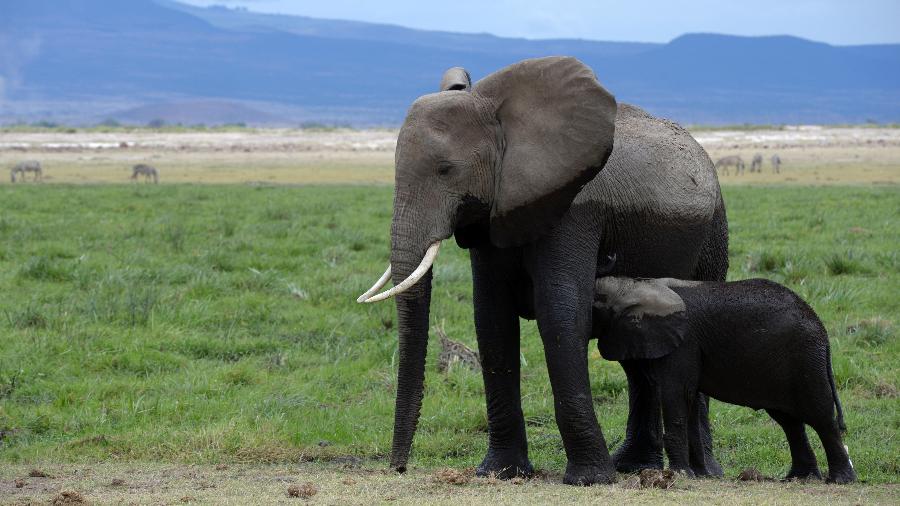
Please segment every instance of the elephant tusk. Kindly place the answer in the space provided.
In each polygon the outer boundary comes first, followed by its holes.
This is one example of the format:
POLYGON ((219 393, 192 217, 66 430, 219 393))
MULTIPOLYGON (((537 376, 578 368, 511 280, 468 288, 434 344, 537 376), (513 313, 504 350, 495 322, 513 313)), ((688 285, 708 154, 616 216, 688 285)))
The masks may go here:
POLYGON ((357 299, 357 303, 362 303, 366 301, 371 296, 379 291, 387 282, 390 279, 392 270, 390 264, 384 273, 376 282, 373 286, 359 297, 357 299))
POLYGON ((402 282, 388 290, 363 301, 369 303, 381 301, 404 292, 417 283, 428 271, 431 267, 438 253, 441 243, 439 240, 430 245, 418 267, 402 282))

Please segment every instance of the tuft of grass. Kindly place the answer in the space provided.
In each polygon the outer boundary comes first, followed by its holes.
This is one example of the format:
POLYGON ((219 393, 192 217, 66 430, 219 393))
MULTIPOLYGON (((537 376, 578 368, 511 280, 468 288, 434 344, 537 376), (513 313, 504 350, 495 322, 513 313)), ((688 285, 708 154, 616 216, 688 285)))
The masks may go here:
POLYGON ((768 251, 764 251, 756 255, 751 255, 748 260, 748 264, 746 270, 757 273, 771 273, 782 269, 786 264, 786 260, 781 254, 768 251))
POLYGON ((291 211, 288 208, 271 206, 266 208, 263 214, 264 218, 269 221, 286 221, 291 219, 292 215, 291 211))
POLYGON ((179 253, 183 252, 187 233, 185 227, 180 223, 172 223, 170 222, 164 226, 163 234, 166 240, 169 244, 174 252, 179 253))
POLYGON ((28 301, 24 306, 11 308, 5 311, 6 316, 10 326, 18 329, 35 328, 39 329, 46 328, 49 320, 42 307, 41 307, 33 301, 28 301))
POLYGON ((860 320, 857 324, 849 326, 847 329, 848 334, 852 335, 856 341, 866 346, 881 346, 888 342, 893 336, 893 331, 891 322, 880 317, 860 320))
POLYGON ((233 237, 237 229, 237 225, 235 221, 227 219, 223 219, 220 223, 221 228, 223 237, 228 238, 233 237))
POLYGON ((841 255, 843 254, 834 253, 825 259, 825 265, 828 273, 835 276, 862 273, 866 273, 867 269, 864 268, 859 261, 854 258, 852 254, 841 255))
POLYGON ((60 282, 72 279, 72 270, 67 266, 46 256, 31 256, 20 269, 18 274, 21 278, 34 280, 60 282))

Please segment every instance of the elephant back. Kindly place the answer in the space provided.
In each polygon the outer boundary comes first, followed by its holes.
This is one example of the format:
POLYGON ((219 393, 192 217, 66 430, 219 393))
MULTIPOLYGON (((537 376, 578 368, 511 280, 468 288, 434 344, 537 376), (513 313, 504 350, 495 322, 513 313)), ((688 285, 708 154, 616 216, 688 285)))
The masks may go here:
POLYGON ((684 128, 673 122, 652 116, 636 106, 619 103, 617 112, 613 150, 603 170, 585 186, 574 203, 588 202, 601 207, 607 213, 653 213, 684 222, 707 222, 711 220, 720 196, 720 190, 713 162, 703 148, 684 128))

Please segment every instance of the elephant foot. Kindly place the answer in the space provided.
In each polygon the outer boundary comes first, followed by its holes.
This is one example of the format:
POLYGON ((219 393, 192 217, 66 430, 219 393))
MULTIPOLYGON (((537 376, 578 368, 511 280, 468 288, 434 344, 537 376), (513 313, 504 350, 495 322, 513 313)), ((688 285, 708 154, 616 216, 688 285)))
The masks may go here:
POLYGON ((683 476, 687 478, 695 478, 698 476, 693 469, 689 466, 670 466, 670 470, 683 476))
POLYGON ((806 480, 813 479, 821 480, 822 476, 819 470, 815 465, 811 467, 792 467, 788 474, 784 477, 782 481, 806 480))
POLYGON ((612 461, 615 467, 618 472, 630 474, 638 472, 643 469, 663 469, 663 458, 661 449, 656 450, 647 448, 642 449, 638 449, 626 442, 617 449, 612 456, 612 461))
POLYGON ((826 483, 837 484, 845 484, 855 482, 857 477, 853 468, 849 466, 849 468, 833 471, 829 468, 829 473, 826 479, 826 483))
POLYGON ((701 465, 692 464, 691 468, 695 475, 701 477, 723 477, 724 473, 721 466, 710 453, 705 456, 705 462, 701 465))
POLYGON ((569 463, 564 476, 563 483, 568 485, 587 486, 598 484, 612 484, 616 482, 616 473, 614 468, 610 465, 578 465, 569 463))
POLYGON ((518 477, 531 478, 535 472, 526 454, 496 452, 489 450, 488 454, 476 470, 476 476, 483 477, 493 476, 499 479, 506 480, 518 477))

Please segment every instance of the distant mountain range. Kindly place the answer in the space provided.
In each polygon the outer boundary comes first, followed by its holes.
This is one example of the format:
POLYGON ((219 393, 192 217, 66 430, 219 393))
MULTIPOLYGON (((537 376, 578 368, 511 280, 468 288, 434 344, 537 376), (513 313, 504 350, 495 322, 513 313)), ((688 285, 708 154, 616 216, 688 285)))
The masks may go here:
POLYGON ((92 123, 108 119, 137 123, 158 119, 184 123, 297 124, 307 122, 361 126, 399 124, 413 99, 435 90, 444 69, 457 65, 466 67, 476 80, 505 65, 525 58, 555 54, 574 55, 592 67, 602 83, 621 101, 635 103, 654 113, 688 124, 759 123, 847 123, 900 121, 900 45, 834 46, 788 36, 745 37, 711 34, 687 34, 665 44, 565 40, 525 40, 487 35, 415 30, 397 26, 259 13, 221 7, 199 8, 167 0, 0 0, 0 123, 43 120, 71 123, 92 123))

